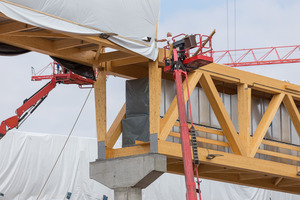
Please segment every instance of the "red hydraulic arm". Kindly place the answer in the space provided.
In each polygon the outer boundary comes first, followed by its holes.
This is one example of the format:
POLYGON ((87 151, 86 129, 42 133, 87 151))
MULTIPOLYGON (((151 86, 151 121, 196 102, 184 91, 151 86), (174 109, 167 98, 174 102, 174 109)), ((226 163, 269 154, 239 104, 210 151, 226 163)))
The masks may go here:
POLYGON ((21 123, 32 113, 33 113, 38 106, 43 102, 51 90, 54 89, 57 83, 68 84, 74 84, 79 85, 80 88, 85 85, 93 85, 94 81, 84 77, 76 74, 68 70, 62 66, 55 62, 52 62, 41 70, 38 74, 34 74, 32 77, 32 81, 39 81, 47 79, 51 80, 42 88, 28 99, 25 100, 22 106, 19 107, 16 111, 16 115, 5 120, 0 124, 0 139, 10 130, 14 128, 18 128, 21 123), (52 71, 52 75, 42 75, 45 71, 50 68, 52 71))
POLYGON ((183 94, 182 81, 182 75, 183 71, 180 69, 175 69, 174 71, 174 75, 177 94, 178 111, 179 115, 180 125, 180 130, 181 134, 180 134, 182 150, 183 158, 184 169, 186 186, 187 194, 187 199, 190 200, 196 200, 197 198, 196 187, 194 179, 193 164, 191 151, 189 135, 189 131, 185 107, 185 103, 183 94))
MULTIPOLYGON (((211 53, 212 50, 211 41, 212 34, 211 36, 205 36, 198 34, 188 36, 184 34, 178 36, 184 36, 184 38, 173 43, 173 50, 171 55, 167 56, 165 50, 165 67, 163 71, 173 73, 175 81, 176 88, 178 109, 180 125, 180 133, 182 152, 184 169, 186 186, 186 200, 197 200, 197 191, 201 200, 200 182, 198 175, 198 170, 199 162, 198 157, 196 135, 195 130, 193 127, 193 122, 192 118, 190 100, 189 102, 191 122, 191 128, 189 129, 187 121, 187 116, 185 106, 184 94, 183 92, 182 75, 184 75, 187 81, 187 73, 198 68, 202 66, 213 62, 212 54, 211 53), (197 190, 194 178, 194 166, 196 172, 198 189, 197 190), (192 154, 193 153, 194 161, 193 163, 192 154), (193 151, 191 151, 191 144, 192 148, 193 151), (208 46, 204 45, 208 44, 208 46), (196 51, 194 50, 199 49, 196 51)), ((188 99, 190 98, 189 96, 188 81, 187 82, 188 99)), ((166 49, 170 48, 167 45, 165 48, 166 49)), ((177 36, 172 39, 174 40, 177 36)))
POLYGON ((214 62, 223 64, 228 66, 235 67, 249 66, 260 65, 277 64, 292 63, 300 63, 300 45, 293 45, 291 46, 265 47, 261 48, 243 49, 231 50, 213 51, 214 62))
POLYGON ((24 101, 23 105, 19 107, 16 111, 16 115, 5 120, 0 124, 0 137, 3 137, 7 132, 8 131, 19 126, 20 123, 24 120, 27 115, 33 113, 36 108, 43 102, 51 90, 56 87, 56 82, 55 78, 52 78, 50 82, 48 83, 42 88, 28 99, 24 100, 24 101), (30 109, 30 113, 26 112, 26 111, 30 109))

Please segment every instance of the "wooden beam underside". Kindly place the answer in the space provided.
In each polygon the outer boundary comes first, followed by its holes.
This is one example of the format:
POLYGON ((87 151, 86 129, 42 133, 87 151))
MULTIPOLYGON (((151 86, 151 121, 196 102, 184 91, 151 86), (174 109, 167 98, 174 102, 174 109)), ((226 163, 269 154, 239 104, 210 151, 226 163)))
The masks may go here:
MULTIPOLYGON (((13 20, 7 17, 1 13, 1 17, 6 19, 6 21, 0 21, 0 42, 44 54, 57 57, 86 65, 92 67, 95 63, 96 50, 97 50, 99 46, 106 48, 107 47, 112 49, 115 51, 103 53, 99 57, 100 62, 111 62, 111 71, 107 70, 107 74, 128 78, 140 78, 138 70, 133 70, 129 73, 121 69, 116 69, 125 66, 133 66, 137 64, 139 65, 142 63, 147 66, 149 60, 138 54, 113 43, 106 39, 102 39, 97 36, 80 35, 52 30, 47 30, 13 20)), ((163 57, 164 53, 162 49, 159 49, 159 54, 158 65, 163 67, 163 57)))

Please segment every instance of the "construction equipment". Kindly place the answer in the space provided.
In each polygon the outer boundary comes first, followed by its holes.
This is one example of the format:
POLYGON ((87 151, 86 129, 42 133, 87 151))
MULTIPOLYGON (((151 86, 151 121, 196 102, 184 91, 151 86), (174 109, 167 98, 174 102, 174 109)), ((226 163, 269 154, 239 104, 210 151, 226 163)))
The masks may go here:
MULTIPOLYGON (((177 41, 173 43, 173 55, 172 60, 168 60, 165 53, 165 66, 164 71, 172 73, 174 77, 175 81, 176 88, 178 109, 180 125, 180 134, 184 168, 185 178, 187 193, 187 200, 197 200, 197 193, 199 194, 199 198, 201 199, 200 183, 198 173, 199 160, 198 159, 197 145, 195 129, 193 128, 193 124, 190 100, 188 100, 190 109, 191 128, 189 129, 187 121, 187 117, 184 98, 182 79, 182 75, 184 75, 187 81, 187 73, 198 68, 202 66, 213 62, 212 53, 211 38, 213 34, 209 37, 198 34, 189 36, 182 34, 178 36, 173 37, 176 38, 180 36, 184 36, 183 39, 177 41), (194 175, 192 155, 190 145, 190 134, 192 139, 192 147, 194 162, 194 167, 196 172, 198 189, 197 190, 194 179, 194 175), (204 45, 203 41, 207 41, 204 45), (192 52, 197 48, 196 52, 192 52), (204 46, 208 43, 207 47, 204 46)), ((188 99, 190 98, 189 90, 187 87, 188 95, 188 99)), ((168 47, 165 47, 165 52, 166 52, 168 47)))
POLYGON ((18 128, 28 117, 28 116, 34 112, 37 108, 45 99, 48 95, 50 91, 51 91, 55 88, 57 83, 66 84, 74 84, 79 85, 80 88, 83 88, 84 85, 89 85, 89 86, 93 85, 94 81, 76 74, 59 65, 57 62, 52 62, 36 74, 33 75, 31 79, 33 81, 39 81, 47 79, 51 80, 43 87, 29 98, 23 101, 23 105, 19 107, 16 111, 16 115, 5 120, 0 124, 0 139, 10 130, 14 128, 18 128), (49 67, 52 71, 52 75, 42 75, 49 67))
POLYGON ((221 63, 228 66, 235 67, 251 66, 262 65, 277 64, 296 63, 300 63, 300 45, 293 45, 289 46, 265 47, 259 48, 241 49, 231 50, 227 50, 213 51, 214 63, 221 63))

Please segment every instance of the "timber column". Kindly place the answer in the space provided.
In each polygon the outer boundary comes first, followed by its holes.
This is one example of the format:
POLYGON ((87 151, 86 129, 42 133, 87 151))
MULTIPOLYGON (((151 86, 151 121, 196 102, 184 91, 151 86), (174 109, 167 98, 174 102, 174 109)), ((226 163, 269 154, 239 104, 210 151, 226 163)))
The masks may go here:
POLYGON ((107 129, 106 114, 106 72, 105 68, 101 67, 103 68, 98 68, 97 80, 94 84, 95 100, 96 120, 97 132, 98 152, 98 159, 105 159, 105 142, 107 129))
POLYGON ((160 116, 161 94, 161 82, 162 70, 158 65, 158 60, 154 61, 150 61, 148 64, 149 78, 149 121, 150 143, 150 152, 153 153, 157 153, 158 151, 158 139, 160 132, 160 116))

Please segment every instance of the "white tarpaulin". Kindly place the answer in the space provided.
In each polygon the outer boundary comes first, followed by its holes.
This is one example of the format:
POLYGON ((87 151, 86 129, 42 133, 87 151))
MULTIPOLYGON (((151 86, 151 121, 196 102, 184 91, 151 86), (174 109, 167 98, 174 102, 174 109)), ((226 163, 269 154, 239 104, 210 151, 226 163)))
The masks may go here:
MULTIPOLYGON (((40 192, 57 158, 66 139, 66 136, 31 133, 27 133, 16 131, 10 131, 0 142, 0 194, 3 193, 4 197, 0 196, 0 200, 35 200, 40 192)), ((107 195, 109 200, 113 200, 113 191, 93 180, 89 179, 89 162, 93 162, 97 157, 97 139, 93 138, 71 137, 56 167, 39 199, 40 200, 63 200, 68 192, 72 193, 71 200, 102 200, 103 194, 107 195)), ((202 180, 201 186, 202 196, 202 200, 300 200, 300 196, 296 195, 249 187, 206 180, 202 180)), ((185 199, 185 184, 183 176, 168 174, 163 174, 162 176, 143 191, 143 200, 181 200, 185 199)))
POLYGON ((156 25, 159 17, 160 0, 84 0, 86 1, 78 0, 25 0, 0 0, 0 11, 12 19, 43 28, 78 34, 98 35, 101 33, 113 33, 118 35, 107 38, 111 41, 121 46, 144 56, 150 59, 155 60, 159 51, 155 46, 156 25), (147 38, 151 38, 150 42, 143 41, 147 38))
MULTIPOLYGON (((66 136, 31 133, 27 133, 16 131, 10 131, 0 142, 0 191, 4 196, 0 196, 0 200, 36 200, 62 148, 67 137, 66 136)), ((97 156, 97 139, 89 138, 71 137, 66 146, 64 151, 43 191, 40 196, 39 200, 63 200, 69 191, 71 194, 71 199, 78 200, 102 200, 103 194, 113 197, 113 192, 94 180, 89 179, 89 162, 93 162, 97 156)))

